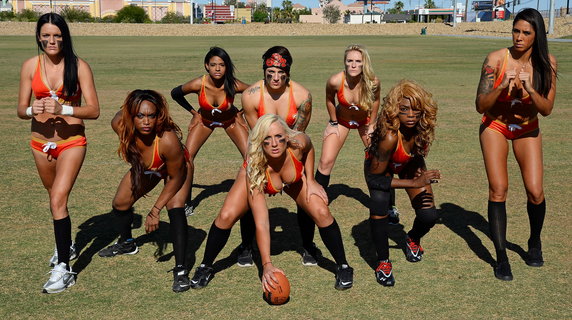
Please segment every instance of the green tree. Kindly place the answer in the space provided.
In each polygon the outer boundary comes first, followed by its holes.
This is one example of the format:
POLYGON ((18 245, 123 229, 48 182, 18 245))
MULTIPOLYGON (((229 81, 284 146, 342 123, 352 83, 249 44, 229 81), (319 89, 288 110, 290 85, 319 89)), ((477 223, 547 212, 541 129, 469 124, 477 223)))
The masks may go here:
POLYGON ((129 5, 124 7, 117 12, 116 18, 116 22, 123 23, 140 23, 151 22, 147 14, 143 8, 136 6, 129 5))
POLYGON ((68 6, 66 6, 61 10, 60 15, 69 22, 92 22, 93 18, 89 12, 74 7, 68 6))
POLYGON ((16 20, 19 21, 30 22, 34 22, 38 21, 39 17, 39 13, 30 9, 23 9, 23 10, 16 14, 16 20))
POLYGON ((436 5, 434 1, 432 0, 425 0, 425 5, 423 6, 427 9, 436 8, 436 5))
POLYGON ((327 21, 332 24, 333 24, 337 23, 340 19, 341 17, 341 13, 338 7, 332 5, 330 6, 325 6, 323 9, 323 15, 326 20, 327 21))
POLYGON ((261 4, 257 6, 253 13, 253 14, 252 18, 254 22, 263 22, 267 21, 268 17, 268 14, 266 6, 263 4, 261 4))
POLYGON ((236 6, 237 4, 237 0, 225 0, 223 3, 223 5, 229 6, 234 5, 236 6))
POLYGON ((292 21, 294 17, 293 10, 293 6, 292 1, 288 0, 284 0, 283 2, 282 0, 282 9, 283 7, 282 14, 282 18, 286 20, 288 22, 292 22, 292 21))
POLYGON ((236 7, 239 8, 246 8, 246 6, 245 2, 237 2, 236 7))
POLYGON ((162 23, 171 24, 175 24, 188 23, 189 19, 178 13, 174 12, 167 12, 165 16, 164 15, 160 22, 162 23))
POLYGON ((387 11, 391 14, 397 14, 402 13, 402 11, 404 7, 404 3, 400 1, 398 1, 393 5, 395 6, 387 11))

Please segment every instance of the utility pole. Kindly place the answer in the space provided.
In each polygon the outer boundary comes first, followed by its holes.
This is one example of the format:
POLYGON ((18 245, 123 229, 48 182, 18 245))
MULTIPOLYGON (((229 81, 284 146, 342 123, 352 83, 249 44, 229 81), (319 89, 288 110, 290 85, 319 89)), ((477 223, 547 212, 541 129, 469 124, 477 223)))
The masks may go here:
POLYGON ((554 13, 555 7, 554 0, 550 0, 549 19, 549 29, 548 34, 554 34, 554 25, 555 11, 554 13))
POLYGON ((453 0, 453 26, 455 29, 456 25, 456 20, 457 4, 457 0, 453 0))
POLYGON ((190 0, 190 24, 192 25, 194 21, 193 22, 194 14, 194 5, 193 0, 190 0))

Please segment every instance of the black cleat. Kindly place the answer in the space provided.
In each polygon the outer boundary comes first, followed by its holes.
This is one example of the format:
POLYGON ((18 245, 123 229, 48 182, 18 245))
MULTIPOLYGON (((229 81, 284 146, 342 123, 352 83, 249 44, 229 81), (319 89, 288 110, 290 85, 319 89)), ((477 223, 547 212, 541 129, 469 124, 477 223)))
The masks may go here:
POLYGON ((335 289, 339 290, 343 290, 350 289, 353 285, 353 268, 346 264, 342 264, 337 267, 336 275, 335 288, 335 289))
POLYGON ((121 243, 117 242, 114 244, 98 252, 99 257, 113 257, 117 255, 121 255, 126 254, 131 255, 135 254, 139 251, 136 243, 134 239, 130 239, 121 243))
POLYGON ((495 278, 505 281, 509 281, 513 280, 513 276, 512 274, 510 265, 508 261, 504 261, 506 262, 499 262, 494 269, 495 278))
POLYGON ((422 247, 421 246, 419 241, 415 241, 409 237, 407 237, 406 240, 406 257, 407 261, 412 262, 418 262, 422 260, 423 255, 424 251, 422 247))
POLYGON ((210 281, 211 281, 214 276, 214 271, 212 267, 208 267, 203 264, 202 264, 198 267, 197 267, 194 275, 190 281, 190 284, 191 288, 196 289, 200 289, 206 287, 210 281))
POLYGON ((382 260, 376 269, 375 274, 377 282, 382 285, 387 287, 392 286, 394 286, 395 282, 394 275, 393 277, 392 270, 392 263, 388 260, 382 260))
POLYGON ((537 248, 530 248, 527 254, 527 256, 525 260, 525 263, 529 266, 535 267, 539 267, 543 266, 544 262, 541 249, 537 248))
POLYGON ((179 265, 174 268, 175 269, 170 270, 173 272, 174 278, 173 283, 172 290, 177 293, 183 292, 189 290, 191 286, 191 283, 189 278, 189 274, 188 270, 184 267, 180 265, 179 265))
POLYGON ((238 248, 238 250, 237 265, 241 267, 247 267, 254 266, 253 255, 253 251, 252 247, 240 245, 238 248))

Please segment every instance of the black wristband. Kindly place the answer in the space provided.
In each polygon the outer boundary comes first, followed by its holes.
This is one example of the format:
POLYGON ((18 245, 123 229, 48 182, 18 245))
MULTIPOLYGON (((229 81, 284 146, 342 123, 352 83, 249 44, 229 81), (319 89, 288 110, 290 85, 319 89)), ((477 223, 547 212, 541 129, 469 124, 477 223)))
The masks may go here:
POLYGON ((338 121, 333 120, 329 120, 329 125, 333 126, 337 126, 338 125, 338 121))

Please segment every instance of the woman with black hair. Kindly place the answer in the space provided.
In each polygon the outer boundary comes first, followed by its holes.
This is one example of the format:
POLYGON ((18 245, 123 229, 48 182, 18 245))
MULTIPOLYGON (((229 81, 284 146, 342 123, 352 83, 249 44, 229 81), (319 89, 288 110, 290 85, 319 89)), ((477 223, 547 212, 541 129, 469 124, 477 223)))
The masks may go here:
POLYGON ((75 277, 69 264, 69 259, 77 256, 72 246, 71 223, 67 206, 69 196, 85 157, 87 144, 83 119, 97 119, 100 113, 98 100, 91 69, 87 62, 77 57, 74 51, 68 25, 60 15, 48 12, 40 17, 36 26, 36 38, 39 54, 25 61, 22 65, 17 113, 20 119, 32 119, 31 132, 32 130, 31 146, 36 166, 41 180, 49 195, 56 243, 55 253, 50 262, 53 267, 50 278, 43 287, 43 293, 58 293, 75 284, 75 277), (86 104, 81 105, 82 95, 86 104))
POLYGON ((131 168, 121 180, 112 203, 113 211, 117 218, 120 238, 116 243, 100 251, 99 257, 112 257, 124 254, 137 254, 138 246, 132 236, 131 227, 133 220, 133 204, 153 189, 160 181, 164 180, 163 189, 145 219, 145 229, 147 233, 157 230, 159 226, 159 216, 162 208, 167 207, 170 224, 169 229, 173 243, 173 249, 175 257, 174 280, 172 288, 174 292, 183 292, 190 288, 186 258, 186 251, 188 239, 187 221, 183 207, 189 191, 190 180, 188 154, 181 142, 182 132, 169 115, 167 103, 162 95, 154 90, 137 90, 130 92, 121 108, 114 117, 111 124, 120 141, 118 152, 123 159, 130 164, 131 168))
POLYGON ((185 210, 188 216, 194 212, 191 205, 192 189, 192 183, 194 175, 194 160, 199 150, 216 128, 223 128, 239 150, 244 159, 247 150, 248 128, 240 110, 233 104, 235 95, 244 91, 249 85, 235 78, 234 73, 235 68, 231 59, 227 52, 219 47, 211 47, 204 59, 204 66, 207 74, 189 81, 174 88, 171 92, 172 99, 192 114, 192 119, 189 125, 186 146, 190 156, 190 170, 191 182, 185 210), (191 93, 198 94, 199 109, 195 110, 184 96, 191 93))
POLYGON ((508 181, 507 158, 509 145, 507 140, 511 140, 514 154, 520 168, 527 195, 527 210, 531 227, 526 262, 529 266, 539 267, 543 265, 540 236, 546 211, 543 181, 542 137, 540 133, 538 115, 547 116, 552 112, 556 90, 557 64, 555 58, 549 54, 543 18, 537 10, 528 8, 518 13, 513 21, 512 36, 513 46, 489 53, 483 64, 476 100, 476 110, 483 115, 479 132, 481 145, 489 186, 488 216, 491 234, 497 257, 494 273, 498 279, 510 281, 513 277, 506 252, 506 229, 507 219, 505 203, 508 189, 508 181))

